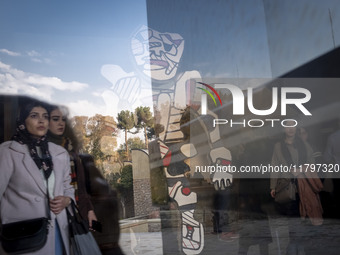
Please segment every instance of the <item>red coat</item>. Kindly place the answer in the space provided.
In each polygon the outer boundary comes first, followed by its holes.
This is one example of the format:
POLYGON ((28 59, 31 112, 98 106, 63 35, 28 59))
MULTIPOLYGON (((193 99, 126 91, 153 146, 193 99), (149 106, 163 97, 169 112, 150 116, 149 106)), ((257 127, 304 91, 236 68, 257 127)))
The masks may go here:
POLYGON ((299 208, 300 210, 300 214, 302 218, 308 217, 313 225, 320 225, 324 222, 322 217, 323 211, 320 199, 319 194, 323 187, 323 185, 316 172, 307 172, 302 175, 298 176, 298 184, 300 200, 299 208))

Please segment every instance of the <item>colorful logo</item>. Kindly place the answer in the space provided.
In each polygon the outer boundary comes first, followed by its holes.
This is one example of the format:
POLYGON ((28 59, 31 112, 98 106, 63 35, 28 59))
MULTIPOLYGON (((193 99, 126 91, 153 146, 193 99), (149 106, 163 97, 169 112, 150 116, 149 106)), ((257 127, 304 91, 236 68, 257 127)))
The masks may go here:
MULTIPOLYGON (((208 88, 215 94, 219 101, 222 107, 222 105, 223 105, 220 97, 216 90, 211 86, 205 83, 201 82, 196 82, 208 88)), ((198 89, 200 89, 208 94, 212 99, 215 105, 216 107, 217 105, 215 98, 211 92, 206 89, 198 87, 198 89)))
MULTIPOLYGON (((238 87, 234 85, 230 84, 214 84, 215 89, 226 89, 232 94, 233 115, 245 115, 245 105, 247 105, 249 111, 253 114, 259 116, 268 116, 274 113, 277 109, 281 110, 281 116, 287 116, 287 109, 293 105, 301 111, 304 115, 308 116, 312 115, 306 108, 303 104, 307 103, 311 98, 311 94, 309 90, 304 88, 298 87, 271 87, 272 93, 272 106, 268 109, 256 109, 253 103, 253 98, 257 92, 251 87, 247 87, 247 97, 245 97, 245 91, 238 87), (291 97, 290 94, 302 94, 298 97, 291 97), (279 89, 281 90, 279 94, 279 89)), ((212 99, 217 107, 216 100, 212 94, 208 90, 203 88, 199 88, 207 93, 201 95, 201 114, 206 116, 208 107, 207 100, 207 95, 208 93, 212 99)), ((205 83, 197 82, 213 91, 218 98, 222 107, 222 103, 220 97, 216 91, 213 87, 205 83)))

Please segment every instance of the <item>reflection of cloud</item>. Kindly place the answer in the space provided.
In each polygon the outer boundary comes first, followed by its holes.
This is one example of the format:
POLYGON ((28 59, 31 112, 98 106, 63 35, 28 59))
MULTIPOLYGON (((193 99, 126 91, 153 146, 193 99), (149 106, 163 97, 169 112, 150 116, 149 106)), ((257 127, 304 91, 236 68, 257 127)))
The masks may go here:
POLYGON ((25 95, 37 97, 50 101, 55 90, 63 91, 67 91, 74 92, 82 90, 88 87, 89 85, 75 81, 70 82, 66 82, 56 77, 48 77, 37 74, 23 72, 23 71, 16 69, 0 61, 0 93, 9 94, 21 95, 25 95))
POLYGON ((7 49, 0 49, 0 53, 3 53, 8 55, 11 56, 15 57, 19 56, 26 56, 30 57, 31 61, 34 62, 39 63, 43 63, 47 64, 51 63, 51 60, 47 58, 43 58, 41 54, 38 52, 34 50, 28 51, 24 54, 22 55, 22 54, 18 52, 14 52, 7 49))
POLYGON ((100 92, 94 91, 93 93, 92 91, 92 95, 96 97, 102 97, 102 92, 100 92))
POLYGON ((43 61, 41 59, 35 58, 30 59, 34 62, 38 63, 42 63, 43 61))
POLYGON ((4 63, 3 64, 0 60, 0 70, 5 70, 6 71, 10 70, 11 66, 10 68, 10 65, 8 65, 4 63))
POLYGON ((32 58, 31 60, 32 62, 41 63, 50 64, 52 61, 50 59, 46 58, 38 59, 40 58, 32 58))
POLYGON ((108 110, 105 105, 99 105, 95 103, 90 102, 86 100, 78 100, 78 101, 66 104, 70 111, 70 115, 73 116, 89 116, 89 117, 93 116, 97 114, 115 116, 114 114, 108 114, 108 110))
POLYGON ((41 55, 37 52, 33 50, 28 52, 27 51, 27 55, 31 57, 37 57, 41 55))
POLYGON ((81 90, 89 86, 86 84, 75 81, 69 82, 65 82, 60 79, 56 77, 46 77, 39 75, 38 75, 33 74, 26 77, 25 76, 25 81, 26 81, 31 84, 34 84, 44 86, 49 86, 54 88, 55 89, 64 91, 66 90, 74 92, 77 91, 81 90))
POLYGON ((40 53, 39 53, 34 50, 27 52, 27 54, 30 58, 31 56, 31 61, 33 62, 40 63, 44 63, 48 64, 51 63, 51 60, 47 58, 42 58, 40 53))
POLYGON ((0 49, 0 52, 3 53, 4 53, 10 56, 19 56, 22 54, 15 52, 5 49, 0 49))

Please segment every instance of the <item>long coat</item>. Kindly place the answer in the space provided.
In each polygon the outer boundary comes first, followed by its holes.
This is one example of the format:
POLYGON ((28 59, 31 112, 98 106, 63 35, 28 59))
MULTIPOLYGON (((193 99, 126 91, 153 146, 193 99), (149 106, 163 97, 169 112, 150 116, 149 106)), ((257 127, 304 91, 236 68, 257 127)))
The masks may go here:
POLYGON ((300 197, 300 205, 299 203, 300 214, 302 218, 308 217, 313 225, 322 225, 323 221, 322 215, 323 213, 322 205, 320 200, 319 193, 322 189, 323 185, 316 172, 305 172, 304 175, 298 178, 298 185, 300 197))
MULTIPOLYGON (((46 186, 44 183, 43 176, 40 172, 37 166, 31 157, 27 146, 14 141, 9 141, 0 145, 0 216, 2 224, 41 217, 47 217, 46 207, 47 201, 46 186)), ((55 179, 54 196, 66 196, 74 199, 74 190, 70 183, 70 163, 68 151, 59 146, 49 142, 49 151, 52 157, 55 179)), ((49 230, 47 243, 40 250, 29 254, 55 254, 55 218, 57 220, 65 247, 68 255, 69 253, 69 242, 68 225, 66 211, 65 209, 57 215, 51 212, 51 223, 49 230)), ((0 254, 6 254, 1 247, 0 248, 0 254)))

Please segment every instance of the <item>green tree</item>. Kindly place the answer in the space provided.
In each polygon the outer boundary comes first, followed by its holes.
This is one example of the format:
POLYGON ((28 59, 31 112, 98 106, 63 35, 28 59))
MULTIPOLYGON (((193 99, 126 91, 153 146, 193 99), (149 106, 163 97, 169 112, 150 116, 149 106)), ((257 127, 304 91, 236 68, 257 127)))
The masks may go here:
POLYGON ((133 187, 133 178, 132 165, 128 165, 123 167, 120 177, 120 186, 122 190, 131 190, 133 187))
MULTIPOLYGON (((129 138, 127 141, 128 147, 130 151, 133 149, 144 149, 145 147, 145 143, 138 137, 132 137, 134 138, 129 138)), ((124 151, 124 152, 126 151, 126 147, 125 144, 121 144, 119 149, 120 151, 124 151)))
POLYGON ((109 182, 111 186, 112 188, 113 186, 113 188, 118 190, 119 182, 120 182, 121 174, 117 172, 113 173, 110 173, 108 177, 106 178, 109 182))
POLYGON ((122 205, 122 218, 130 217, 127 215, 126 208, 130 208, 131 211, 131 205, 133 209, 133 174, 132 165, 127 165, 122 168, 122 169, 120 173, 111 173, 108 177, 109 182, 111 186, 112 187, 116 190, 118 191, 118 196, 120 201, 122 205))
POLYGON ((140 106, 135 109, 135 112, 137 120, 136 126, 139 130, 139 128, 143 128, 144 132, 145 143, 145 147, 148 148, 148 132, 150 135, 150 131, 152 130, 154 124, 154 120, 152 114, 150 110, 150 107, 146 107, 140 106))
POLYGON ((117 127, 125 132, 125 136, 126 152, 127 158, 129 158, 129 150, 127 140, 127 132, 129 132, 135 125, 134 118, 134 114, 131 112, 127 110, 122 110, 119 114, 118 112, 117 120, 118 122, 117 127))

